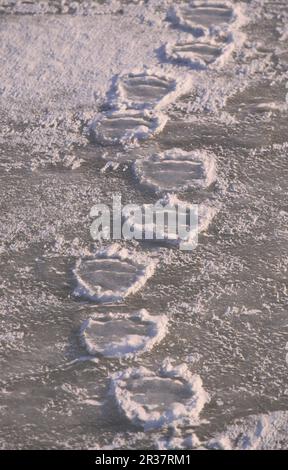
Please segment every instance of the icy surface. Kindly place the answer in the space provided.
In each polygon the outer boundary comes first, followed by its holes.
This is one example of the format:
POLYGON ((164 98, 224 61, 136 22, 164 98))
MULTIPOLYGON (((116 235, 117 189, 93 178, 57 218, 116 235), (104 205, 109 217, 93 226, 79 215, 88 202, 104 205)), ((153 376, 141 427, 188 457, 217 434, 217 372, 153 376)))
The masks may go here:
POLYGON ((192 375, 185 364, 173 368, 169 360, 166 360, 159 372, 155 373, 143 367, 136 369, 128 369, 123 372, 117 373, 112 377, 111 392, 114 396, 120 411, 134 424, 142 426, 145 430, 158 428, 164 426, 183 423, 187 422, 191 425, 196 425, 200 423, 199 415, 205 404, 210 398, 203 388, 201 378, 197 375, 192 375))
POLYGON ((149 351, 158 343, 162 340, 166 333, 168 320, 165 315, 159 316, 151 315, 143 309, 133 314, 112 313, 104 315, 95 315, 84 322, 81 329, 81 335, 83 343, 90 354, 100 354, 106 357, 131 357, 149 351))
MULTIPOLYGON (((0 5, 1 82, 0 139, 0 327, 1 376, 0 447, 6 449, 39 448, 76 449, 80 448, 151 449, 160 441, 167 447, 201 448, 214 438, 228 439, 230 447, 238 444, 232 439, 242 430, 254 447, 287 448, 285 411, 267 426, 275 411, 287 409, 287 261, 288 257, 287 142, 287 2, 282 0, 220 1, 236 12, 235 20, 209 27, 167 20, 169 9, 187 7, 188 2, 164 0, 50 1, 7 0, 0 5), (219 203, 221 209, 209 231, 200 239, 196 250, 187 252, 151 243, 140 248, 159 259, 159 268, 144 289, 124 299, 125 305, 97 305, 73 297, 75 259, 93 259, 96 247, 90 236, 90 210, 95 203, 111 202, 114 192, 121 192, 124 202, 154 203, 158 197, 135 180, 127 163, 164 153, 172 148, 180 148, 188 152, 204 149, 216 155, 217 179, 209 188, 187 191, 183 199, 191 203, 219 203), (212 397, 211 406, 203 407, 196 443, 193 428, 159 429, 155 432, 137 432, 107 397, 108 376, 120 368, 119 360, 84 353, 79 338, 80 325, 95 314, 137 312, 143 307, 156 316, 169 315, 169 327, 166 338, 144 355, 121 359, 121 368, 144 366, 154 373, 167 354, 176 361, 187 362, 193 374, 199 374, 212 397), (158 134, 153 132, 128 150, 129 134, 124 148, 108 139, 105 149, 94 140, 89 128, 101 117, 124 111, 164 115, 166 124, 158 134), (219 60, 200 67, 180 58, 176 60, 166 54, 167 44, 207 43, 218 46, 232 34, 234 50, 219 60), (178 85, 162 98, 149 101, 136 94, 113 95, 121 78, 134 73, 144 74, 148 71, 178 85), (248 416, 260 411, 266 416, 263 428, 272 430, 256 444, 258 416, 250 422, 248 416), (104 154, 106 161, 113 162, 102 171, 104 154)), ((131 250, 134 242, 124 242, 131 250)))

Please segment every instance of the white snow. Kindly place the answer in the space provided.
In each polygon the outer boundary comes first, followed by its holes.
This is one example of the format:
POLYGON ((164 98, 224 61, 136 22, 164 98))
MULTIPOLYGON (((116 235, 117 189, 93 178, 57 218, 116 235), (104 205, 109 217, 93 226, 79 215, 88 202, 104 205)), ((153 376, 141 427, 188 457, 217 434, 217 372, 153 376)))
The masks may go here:
MULTIPOLYGON (((194 38, 179 28, 170 28, 171 23, 165 20, 171 2, 164 0, 123 4, 117 0, 110 0, 103 5, 93 2, 77 3, 71 8, 61 3, 61 12, 70 14, 55 15, 47 14, 58 12, 57 7, 48 2, 25 4, 21 2, 11 3, 11 9, 18 13, 32 12, 31 15, 10 15, 8 20, 2 21, 0 33, 1 53, 0 63, 1 75, 0 93, 3 110, 11 119, 36 124, 16 131, 8 127, 1 130, 20 145, 29 144, 32 153, 38 156, 40 151, 45 153, 57 146, 68 148, 74 145, 87 143, 87 136, 83 132, 83 122, 86 129, 91 127, 92 137, 109 144, 119 140, 126 145, 154 135, 162 130, 167 120, 163 109, 182 95, 193 90, 197 92, 198 97, 193 104, 194 109, 219 110, 229 96, 246 81, 249 70, 236 75, 229 84, 222 82, 220 77, 215 80, 215 76, 204 76, 178 64, 163 59, 159 51, 168 45, 190 42, 194 38), (120 132, 125 116, 117 123, 117 111, 127 111, 127 107, 132 111, 149 110, 152 114, 149 118, 142 116, 144 123, 138 122, 125 132, 120 132), (138 92, 144 86, 126 86, 129 75, 142 77, 140 81, 144 80, 149 99, 143 101, 138 92), (161 81, 168 94, 154 93, 161 81), (116 134, 109 129, 112 118, 116 134), (102 113, 103 105, 111 108, 102 113), (108 133, 100 127, 108 125, 108 133)), ((244 8, 238 5, 233 7, 238 20, 229 25, 229 33, 236 35, 241 24, 239 20, 244 8)), ((240 48, 241 42, 237 36, 234 42, 236 49, 240 48)), ((228 33, 223 31, 217 35, 219 40, 228 33)), ((260 65, 252 63, 254 72, 260 65)), ((214 37, 208 41, 218 40, 214 37)))
MULTIPOLYGON (((17 109, 28 104, 27 110, 32 109, 40 111, 53 108, 53 112, 64 109, 83 110, 96 110, 99 103, 101 103, 110 89, 114 77, 125 74, 136 69, 143 69, 147 63, 152 68, 159 64, 153 50, 165 43, 171 35, 161 22, 149 23, 143 20, 143 16, 149 16, 149 7, 130 4, 125 7, 125 15, 113 14, 113 8, 98 6, 99 13, 93 16, 51 15, 22 16, 10 17, 9 21, 1 22, 0 38, 1 50, 1 84, 2 98, 11 100, 17 109), (128 46, 133 40, 133 48, 128 46)), ((155 20, 163 15, 154 12, 155 20)), ((176 32, 171 36, 178 37, 176 32)))

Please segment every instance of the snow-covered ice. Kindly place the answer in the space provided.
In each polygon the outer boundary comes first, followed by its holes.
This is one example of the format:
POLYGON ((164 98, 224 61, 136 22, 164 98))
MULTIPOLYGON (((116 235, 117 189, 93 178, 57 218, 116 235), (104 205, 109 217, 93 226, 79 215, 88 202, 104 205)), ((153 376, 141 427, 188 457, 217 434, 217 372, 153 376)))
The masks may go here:
MULTIPOLYGON (((268 412, 285 409, 287 368, 285 354, 287 243, 286 217, 287 197, 287 88, 287 6, 284 0, 206 0, 93 1, 8 0, 1 2, 0 167, 2 213, 0 250, 1 378, 2 382, 0 448, 137 448, 189 448, 266 449, 287 448, 287 411, 268 412), (161 197, 172 203, 175 196, 165 193, 187 191, 179 197, 180 213, 184 214, 185 199, 190 205, 194 196, 199 203, 199 231, 207 229, 221 203, 220 217, 192 255, 150 243, 144 246, 153 259, 138 250, 142 245, 131 242, 136 251, 110 247, 91 255, 88 215, 92 205, 119 188, 125 201, 144 205, 161 197), (145 429, 163 427, 155 433, 135 432, 104 395, 110 375, 127 360, 132 368, 113 376, 111 389, 122 415, 145 429), (168 149, 182 148, 188 153, 210 149, 208 167, 202 162, 192 168, 191 161, 164 157, 168 149), (156 366, 167 353, 176 361, 189 362, 190 376, 171 366, 158 371, 156 366), (137 159, 135 166, 145 164, 135 185, 127 166, 117 164, 137 159), (205 411, 205 422, 200 422, 200 414, 208 398, 196 371, 216 399, 205 411), (140 296, 126 298, 140 288, 155 271, 156 255, 162 267, 140 296), (77 336, 83 319, 81 338, 90 354, 83 356, 77 336), (70 295, 72 282, 77 283, 75 294, 91 302, 78 302, 70 295), (154 348, 167 331, 166 320, 169 316, 169 340, 154 348), (101 171, 99 161, 105 149, 107 165, 101 171), (91 304, 122 301, 125 305, 96 305, 91 304), (247 417, 248 413, 258 413, 261 407, 267 414, 247 417), (252 23, 244 32, 239 30, 248 20, 252 23), (228 416, 241 417, 228 425, 228 416), (194 424, 203 424, 195 436, 194 424), (145 306, 149 313, 138 310, 145 306), (108 360, 111 356, 122 361, 108 360)), ((166 241, 178 247, 181 240, 169 232, 166 241)))

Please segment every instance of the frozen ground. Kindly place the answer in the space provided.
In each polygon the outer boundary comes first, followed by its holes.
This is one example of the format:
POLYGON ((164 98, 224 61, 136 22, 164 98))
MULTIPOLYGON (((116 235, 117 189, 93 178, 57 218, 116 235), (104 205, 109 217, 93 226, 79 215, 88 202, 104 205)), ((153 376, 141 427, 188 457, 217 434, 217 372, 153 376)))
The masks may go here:
MULTIPOLYGON (((222 12, 203 9, 198 1, 196 15, 189 3, 160 0, 142 1, 31 2, 0 0, 0 368, 0 448, 288 448, 287 421, 288 398, 286 348, 288 340, 287 297, 288 242, 287 91, 288 48, 287 37, 288 6, 285 0, 222 1, 222 12), (122 242, 124 249, 139 251, 139 257, 158 261, 153 276, 119 303, 98 304, 74 295, 77 284, 75 269, 82 260, 91 260, 99 247, 90 239, 90 209, 96 203, 111 201, 114 191, 121 192, 123 203, 152 203, 158 199, 153 190, 136 179, 134 161, 150 161, 152 155, 163 155, 172 149, 214 155, 216 173, 209 185, 186 185, 184 168, 168 182, 183 184, 176 195, 183 201, 216 204, 220 209, 194 252, 183 252, 176 247, 122 242), (83 342, 83 324, 98 313, 117 317, 142 310, 169 320, 161 341, 141 354, 120 358, 88 353, 83 342), (136 392, 123 406, 115 390, 115 377, 127 377, 127 390, 149 390, 156 408, 165 418, 157 429, 145 426, 143 397, 138 400, 136 392), (128 384, 131 371, 143 371, 136 385, 128 384), (163 377, 163 361, 170 357, 169 377, 163 377), (190 396, 186 388, 190 379, 197 385, 190 396), (169 386, 163 394, 162 380, 169 380, 169 386), (136 415, 129 412, 136 400, 136 415), (137 113, 137 123, 130 118, 137 113)), ((109 287, 109 279, 103 279, 105 289, 109 287)), ((163 184, 158 172, 157 187, 163 184)), ((113 342, 117 344, 112 324, 113 342)))

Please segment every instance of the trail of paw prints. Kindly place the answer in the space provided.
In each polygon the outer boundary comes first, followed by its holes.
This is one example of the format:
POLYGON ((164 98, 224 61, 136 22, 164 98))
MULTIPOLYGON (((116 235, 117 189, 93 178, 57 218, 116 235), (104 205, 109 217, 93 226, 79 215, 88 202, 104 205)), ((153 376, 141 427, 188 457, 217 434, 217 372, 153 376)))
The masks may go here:
POLYGON ((135 71, 135 72, 116 77, 107 97, 106 109, 109 109, 95 117, 90 127, 90 137, 92 141, 104 145, 127 145, 137 143, 153 137, 163 130, 167 121, 167 116, 163 113, 163 109, 180 95, 189 89, 190 83, 184 82, 175 78, 163 76, 157 71, 147 70, 141 71, 135 71))
MULTIPOLYGON (((146 430, 188 425, 196 426, 201 424, 200 415, 209 398, 198 375, 192 374, 185 363, 177 366, 167 359, 159 370, 153 371, 147 368, 131 368, 117 372, 110 377, 110 394, 117 405, 119 412, 134 425, 146 430)), ((107 97, 106 110, 95 117, 90 129, 91 139, 98 144, 127 146, 152 138, 164 129, 167 119, 164 109, 191 88, 191 83, 186 74, 184 82, 174 76, 163 76, 163 70, 146 70, 134 71, 115 78, 107 97)), ((179 217, 183 219, 181 230, 186 231, 186 239, 173 231, 158 231, 155 238, 154 222, 145 220, 145 237, 152 241, 162 239, 166 245, 179 246, 183 241, 191 245, 196 242, 198 234, 208 229, 219 208, 208 200, 198 204, 198 226, 193 226, 187 231, 187 208, 192 210, 192 203, 178 199, 177 193, 189 189, 199 191, 209 189, 217 179, 215 155, 202 149, 189 152, 173 148, 167 151, 135 160, 132 170, 140 188, 147 188, 160 197, 158 204, 166 209, 168 214, 177 204, 179 217)), ((167 44, 165 50, 166 58, 173 63, 188 65, 197 71, 222 66, 231 54, 235 46, 235 31, 243 22, 242 9, 228 2, 195 1, 172 7, 167 16, 174 26, 187 33, 187 41, 167 44)), ((168 316, 142 310, 135 312, 118 312, 92 315, 82 325, 80 332, 81 342, 91 357, 102 357, 118 359, 133 358, 145 353, 161 342, 167 333, 169 325, 168 316)), ((78 285, 74 292, 75 296, 105 305, 122 301, 142 288, 153 275, 156 267, 155 261, 112 244, 108 249, 98 251, 93 258, 78 260, 74 272, 78 285)), ((168 443, 158 443, 167 448, 189 444, 180 436, 168 443)), ((142 231, 142 227, 137 227, 131 213, 123 213, 125 222, 134 225, 134 232, 142 231)), ((194 434, 190 440, 192 448, 201 445, 194 434)))
POLYGON ((168 13, 167 18, 175 27, 189 34, 187 40, 174 43, 168 43, 165 48, 166 58, 179 64, 188 65, 197 70, 204 70, 208 68, 218 68, 224 65, 234 50, 236 43, 239 45, 239 36, 237 33, 239 29, 246 21, 240 5, 234 5, 228 1, 222 2, 209 1, 193 1, 184 5, 173 6, 168 13))

